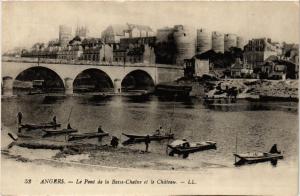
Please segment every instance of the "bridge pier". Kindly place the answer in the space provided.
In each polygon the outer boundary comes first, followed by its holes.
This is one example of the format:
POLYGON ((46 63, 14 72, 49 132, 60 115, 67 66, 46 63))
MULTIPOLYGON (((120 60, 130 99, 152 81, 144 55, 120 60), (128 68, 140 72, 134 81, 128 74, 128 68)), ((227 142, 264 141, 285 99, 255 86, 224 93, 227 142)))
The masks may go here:
POLYGON ((114 82, 114 91, 117 95, 117 93, 121 93, 122 92, 121 83, 121 79, 115 79, 114 82))
POLYGON ((7 77, 3 77, 2 82, 2 94, 5 96, 12 96, 13 94, 13 78, 9 76, 5 76, 7 77))
POLYGON ((63 79, 65 80, 65 94, 68 95, 72 95, 73 93, 73 79, 71 78, 67 78, 63 79))

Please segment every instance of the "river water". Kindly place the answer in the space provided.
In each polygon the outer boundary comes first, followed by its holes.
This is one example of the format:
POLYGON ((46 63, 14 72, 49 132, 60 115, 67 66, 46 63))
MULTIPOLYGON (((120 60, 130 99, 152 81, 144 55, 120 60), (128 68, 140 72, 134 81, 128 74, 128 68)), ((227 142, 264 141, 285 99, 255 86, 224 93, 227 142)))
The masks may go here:
MULTIPOLYGON (((144 134, 151 133, 161 125, 166 129, 171 129, 176 138, 184 138, 191 141, 200 141, 211 140, 217 142, 217 150, 212 150, 193 154, 188 158, 191 160, 206 160, 214 163, 218 163, 221 167, 232 167, 234 159, 232 153, 236 151, 236 137, 237 139, 237 148, 238 152, 260 151, 268 151, 275 142, 280 150, 284 151, 285 159, 278 164, 293 164, 297 162, 298 156, 298 103, 278 102, 249 102, 245 100, 240 100, 236 103, 231 105, 218 103, 213 106, 207 107, 200 100, 194 99, 187 101, 161 101, 155 96, 143 101, 131 99, 127 97, 115 96, 102 100, 95 100, 88 96, 75 97, 64 97, 59 100, 50 102, 46 100, 44 95, 34 95, 9 98, 2 99, 2 108, 1 112, 2 118, 2 127, 5 127, 11 131, 16 133, 16 115, 20 110, 23 114, 23 123, 34 123, 51 121, 53 116, 57 116, 57 120, 65 128, 69 119, 72 127, 82 132, 95 132, 100 124, 103 130, 118 137, 123 141, 127 138, 122 133, 131 133, 144 134)), ((150 147, 150 151, 165 156, 167 140, 162 142, 151 142, 150 147)), ((136 144, 126 148, 145 149, 144 144, 136 144)), ((102 142, 109 142, 109 137, 102 142)))

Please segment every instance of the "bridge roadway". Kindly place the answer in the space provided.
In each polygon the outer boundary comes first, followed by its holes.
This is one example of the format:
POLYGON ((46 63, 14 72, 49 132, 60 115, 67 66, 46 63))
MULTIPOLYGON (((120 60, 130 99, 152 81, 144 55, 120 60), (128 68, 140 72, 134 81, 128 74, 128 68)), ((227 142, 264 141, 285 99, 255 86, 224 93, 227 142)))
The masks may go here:
POLYGON ((37 59, 7 58, 3 58, 2 61, 1 72, 2 70, 2 95, 12 95, 13 91, 13 83, 16 78, 23 72, 31 68, 37 68, 41 67, 46 68, 56 73, 63 82, 66 94, 73 94, 73 83, 76 77, 81 73, 86 70, 100 70, 106 74, 110 79, 114 87, 114 92, 121 92, 121 85, 124 78, 129 74, 135 71, 140 71, 138 72, 149 76, 152 80, 153 84, 155 85, 162 82, 168 82, 176 80, 178 78, 183 76, 183 68, 178 66, 157 64, 153 65, 145 64, 128 64, 124 65, 110 64, 79 64, 74 62, 72 63, 58 63, 54 60, 49 62, 50 59, 41 59, 38 64, 37 59))

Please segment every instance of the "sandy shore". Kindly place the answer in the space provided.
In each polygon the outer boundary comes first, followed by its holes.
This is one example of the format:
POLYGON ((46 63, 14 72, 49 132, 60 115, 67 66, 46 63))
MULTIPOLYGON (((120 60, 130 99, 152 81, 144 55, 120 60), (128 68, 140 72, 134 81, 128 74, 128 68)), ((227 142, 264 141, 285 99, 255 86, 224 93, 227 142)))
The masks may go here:
POLYGON ((296 195, 297 187, 297 167, 290 167, 274 168, 267 165, 261 165, 239 168, 220 168, 184 171, 178 171, 146 169, 141 169, 110 167, 80 163, 71 161, 58 161, 46 159, 40 159, 28 162, 18 161, 4 156, 1 160, 2 194, 26 194, 43 195, 47 194, 62 195, 68 194, 77 195, 130 195, 134 194, 145 195, 192 194, 236 194, 259 195, 296 195), (43 179, 63 179, 64 184, 43 184, 43 179), (77 180, 91 182, 91 184, 76 184, 77 180), (32 179, 30 184, 24 183, 24 179, 32 179), (103 184, 98 184, 101 180, 103 184), (256 175, 259 173, 265 175, 256 175))
POLYGON ((278 167, 273 167, 268 163, 254 165, 242 167, 234 167, 230 164, 222 165, 212 161, 193 161, 176 157, 163 156, 162 154, 152 153, 145 153, 140 150, 121 148, 116 149, 106 146, 101 149, 85 151, 79 153, 67 150, 57 150, 31 149, 15 146, 9 149, 4 149, 10 142, 9 138, 3 138, 5 131, 2 132, 1 183, 1 193, 6 194, 19 195, 19 193, 33 195, 67 195, 134 195, 138 194, 149 195, 192 194, 225 194, 270 195, 296 195, 298 182, 297 177, 298 172, 296 163, 280 163, 278 167), (62 180, 63 184, 44 184, 43 182, 50 179, 58 179, 62 180), (25 183, 25 179, 31 179, 31 184, 25 183))
MULTIPOLYGON (((284 81, 278 80, 268 80, 246 79, 227 79, 225 80, 217 81, 216 86, 220 86, 222 90, 225 90, 227 85, 228 88, 235 87, 236 87, 239 93, 237 98, 253 98, 261 96, 267 96, 277 98, 298 98, 298 80, 288 80, 284 81)), ((216 90, 215 93, 217 93, 216 90)))

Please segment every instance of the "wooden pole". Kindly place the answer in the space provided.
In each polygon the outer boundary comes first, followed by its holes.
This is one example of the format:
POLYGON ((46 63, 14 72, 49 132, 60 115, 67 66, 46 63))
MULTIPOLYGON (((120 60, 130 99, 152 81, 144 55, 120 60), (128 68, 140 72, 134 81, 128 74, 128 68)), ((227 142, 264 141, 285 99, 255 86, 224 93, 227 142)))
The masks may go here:
MULTIPOLYGON (((172 131, 172 126, 174 122, 174 116, 175 108, 175 104, 173 101, 173 107, 171 120, 169 132, 169 135, 171 135, 172 131)), ((168 146, 170 139, 169 137, 168 140, 166 150, 166 154, 168 154, 168 146)))
MULTIPOLYGON (((236 143, 235 152, 237 155, 237 134, 236 137, 236 143)), ((235 164, 236 162, 236 155, 235 157, 235 164)))
POLYGON ((68 119, 68 124, 69 122, 73 108, 72 106, 70 112, 68 119))

